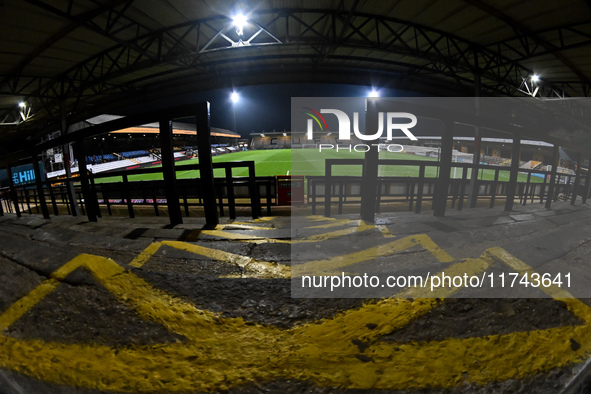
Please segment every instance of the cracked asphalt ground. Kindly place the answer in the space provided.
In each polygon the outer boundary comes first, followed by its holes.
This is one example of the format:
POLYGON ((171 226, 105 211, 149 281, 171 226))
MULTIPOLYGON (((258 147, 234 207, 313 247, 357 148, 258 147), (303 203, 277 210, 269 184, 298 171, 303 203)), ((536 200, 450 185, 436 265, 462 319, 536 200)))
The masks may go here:
MULTIPOLYGON (((335 240, 364 249, 360 229, 371 245, 396 245, 406 239, 429 240, 453 260, 431 264, 448 269, 464 259, 478 260, 487 249, 503 248, 510 262, 521 261, 538 272, 568 269, 572 274, 572 292, 580 299, 564 298, 562 293, 536 295, 543 298, 449 298, 463 295, 449 292, 442 298, 399 297, 331 298, 293 298, 289 269, 291 262, 291 221, 289 217, 225 220, 214 230, 205 230, 201 218, 186 218, 184 224, 169 229, 165 218, 103 218, 97 223, 62 215, 45 221, 38 215, 0 217, 0 393, 227 392, 345 393, 354 392, 399 393, 457 393, 486 392, 559 393, 582 370, 591 352, 591 314, 584 285, 591 279, 588 267, 591 248, 591 209, 558 202, 550 212, 535 204, 509 214, 494 208, 449 212, 446 218, 433 218, 429 214, 399 213, 380 216, 376 226, 364 227, 353 214, 334 218, 306 217, 295 239, 304 240, 312 252, 304 259, 322 261, 329 254, 327 241, 335 240)), ((405 269, 438 256, 417 243, 412 248, 391 251, 375 260, 382 271, 387 271, 382 263, 394 261, 405 269)), ((355 272, 357 263, 338 269, 355 272)))

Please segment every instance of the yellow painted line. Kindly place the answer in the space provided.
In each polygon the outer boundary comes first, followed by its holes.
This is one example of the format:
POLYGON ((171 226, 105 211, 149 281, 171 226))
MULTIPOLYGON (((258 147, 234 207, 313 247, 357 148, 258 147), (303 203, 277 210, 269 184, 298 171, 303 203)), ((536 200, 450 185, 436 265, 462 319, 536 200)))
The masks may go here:
POLYGON ((440 262, 451 262, 455 259, 434 243, 427 235, 414 235, 390 242, 386 244, 376 246, 356 252, 344 255, 337 256, 327 259, 310 261, 305 263, 292 265, 292 277, 299 277, 303 275, 316 275, 331 274, 350 266, 358 263, 371 260, 380 257, 393 255, 415 247, 420 246, 427 250, 440 262))
POLYGON ((363 223, 360 226, 347 228, 346 229, 309 236, 292 240, 291 242, 292 244, 305 243, 311 243, 322 242, 330 239, 343 237, 344 236, 353 234, 364 231, 370 230, 376 227, 373 225, 367 225, 363 223))
POLYGON ((245 223, 241 223, 235 222, 231 224, 220 224, 216 225, 216 229, 220 229, 221 230, 230 228, 231 229, 235 229, 256 230, 272 230, 276 228, 272 227, 256 226, 245 223))
POLYGON ((249 257, 220 250, 180 241, 163 241, 152 244, 138 255, 129 265, 137 268, 141 267, 163 246, 167 246, 213 259, 218 261, 235 265, 242 268, 245 273, 239 277, 272 278, 290 278, 290 267, 273 262, 262 261, 249 257))
MULTIPOLYGON (((357 225, 360 221, 359 220, 339 219, 335 219, 329 222, 330 223, 324 224, 311 226, 307 226, 304 228, 311 228, 309 229, 320 228, 328 228, 349 225, 353 223, 357 223, 357 225)), ((327 221, 325 220, 311 220, 314 221, 327 221)))
POLYGON ((154 242, 145 249, 135 258, 130 263, 130 265, 138 268, 142 266, 159 250, 162 245, 162 242, 154 242))
POLYGON ((333 217, 327 217, 320 215, 310 215, 305 217, 307 220, 312 221, 322 221, 341 222, 349 222, 349 219, 337 219, 333 217))
MULTIPOLYGON (((393 255, 418 246, 430 252, 438 261, 449 263, 455 259, 439 247, 426 235, 415 235, 396 240, 389 243, 344 255, 340 255, 329 259, 311 261, 290 267, 272 262, 260 261, 249 257, 189 243, 180 241, 164 241, 151 244, 129 264, 134 267, 141 267, 164 245, 213 259, 222 262, 239 266, 245 270, 244 274, 225 276, 229 278, 234 277, 268 278, 272 277, 283 278, 298 277, 304 275, 311 275, 332 274, 352 265, 377 258, 393 255)), ((355 228, 347 229, 350 235, 355 228)), ((367 224, 367 228, 374 227, 367 224)))
POLYGON ((252 221, 257 222, 267 222, 272 221, 276 218, 274 217, 262 217, 255 219, 252 221))
MULTIPOLYGON (((591 313, 587 313, 590 309, 584 304, 573 297, 572 294, 563 288, 556 286, 553 282, 547 287, 543 287, 542 290, 553 298, 565 302, 570 310, 576 315, 582 319, 588 324, 591 324, 591 313)), ((482 257, 493 262, 501 262, 507 265, 517 272, 531 274, 536 272, 534 269, 505 250, 499 247, 494 247, 486 250, 482 257)))
POLYGON ((251 235, 239 233, 235 233, 227 231, 217 230, 204 230, 200 232, 203 234, 208 235, 216 237, 234 240, 245 241, 249 241, 263 243, 291 243, 291 240, 283 240, 274 238, 251 235))
POLYGON ((376 227, 381 233, 384 238, 394 238, 397 236, 393 234, 392 233, 386 226, 382 225, 376 225, 376 227))
POLYGON ((285 243, 290 244, 323 242, 327 240, 374 229, 375 225, 366 225, 365 223, 361 222, 359 226, 352 227, 336 231, 308 236, 293 240, 287 240, 265 237, 251 235, 220 230, 205 230, 201 231, 201 234, 222 238, 253 243, 285 243))
MULTIPOLYGON (((346 340, 358 339, 366 342, 375 340, 384 335, 401 328, 430 311, 439 304, 442 299, 450 297, 461 288, 452 287, 439 287, 430 292, 430 282, 425 283, 429 289, 423 289, 416 287, 407 288, 397 293, 394 298, 385 299, 373 304, 367 305, 360 309, 348 311, 330 320, 326 320, 320 325, 311 325, 307 326, 311 331, 307 333, 310 341, 318 340, 322 341, 329 331, 342 331, 342 327, 348 327, 349 335, 341 339, 346 340), (368 329, 367 322, 374 324, 376 328, 368 329), (363 335, 359 335, 361 331, 363 335)), ((445 275, 452 276, 466 274, 470 276, 480 274, 489 267, 489 263, 482 259, 468 259, 445 268, 445 275)), ((443 274, 443 270, 435 275, 441 278, 443 274)), ((303 327, 302 332, 308 332, 303 327)))
MULTIPOLYGON (((451 262, 455 259, 441 249, 427 235, 415 235, 396 240, 386 244, 372 247, 364 250, 323 260, 316 260, 292 266, 290 272, 290 267, 272 262, 259 261, 249 257, 189 243, 178 241, 164 241, 151 244, 129 264, 134 267, 141 267, 164 245, 223 262, 239 266, 245 270, 244 274, 238 276, 234 275, 227 276, 228 278, 237 277, 270 278, 274 275, 278 278, 289 278, 293 276, 329 274, 336 272, 354 264, 385 256, 389 256, 419 246, 428 251, 441 262, 451 262)), ((349 235, 358 227, 347 229, 349 235)), ((374 226, 366 225, 367 229, 374 226)))
MULTIPOLYGON (((132 392, 219 391, 250 382, 261 382, 279 379, 309 380, 320 386, 366 389, 407 389, 425 387, 452 387, 462 382, 484 384, 493 380, 518 379, 580 361, 591 352, 591 309, 576 299, 570 299, 569 309, 585 321, 585 325, 564 327, 474 338, 398 344, 379 342, 381 336, 404 326, 437 305, 439 299, 401 298, 387 299, 313 323, 305 324, 286 330, 246 322, 240 318, 224 318, 215 313, 205 311, 155 288, 145 281, 120 267, 111 259, 89 255, 81 255, 54 272, 51 280, 63 279, 76 269, 82 267, 90 271, 102 285, 120 301, 134 308, 140 317, 154 321, 188 338, 184 343, 115 347, 92 344, 73 344, 17 339, 0 334, 0 366, 52 383, 109 391, 132 392), (357 339, 366 343, 365 360, 358 358, 360 350, 352 341, 357 339), (581 347, 573 351, 571 339, 579 343, 581 347)), ((494 263, 490 255, 513 264, 512 256, 493 249, 485 252, 481 258, 463 261, 447 268, 446 273, 463 272, 476 273, 494 263)), ((51 292, 38 287, 16 303, 24 309, 21 316, 51 292)), ((0 317, 0 326, 9 327, 15 320, 15 314, 5 312, 0 317)), ((448 296, 457 289, 442 289, 436 296, 448 296)), ((405 297, 416 295, 413 289, 407 289, 405 297)))
POLYGON ((326 224, 311 226, 306 226, 305 228, 311 229, 324 228, 328 228, 344 226, 349 224, 348 221, 343 221, 345 222, 333 222, 326 224))
POLYGON ((56 279, 49 279, 44 281, 24 297, 20 299, 15 303, 13 304, 0 315, 0 332, 11 325, 21 317, 33 306, 40 302, 44 297, 55 289, 59 283, 56 279))

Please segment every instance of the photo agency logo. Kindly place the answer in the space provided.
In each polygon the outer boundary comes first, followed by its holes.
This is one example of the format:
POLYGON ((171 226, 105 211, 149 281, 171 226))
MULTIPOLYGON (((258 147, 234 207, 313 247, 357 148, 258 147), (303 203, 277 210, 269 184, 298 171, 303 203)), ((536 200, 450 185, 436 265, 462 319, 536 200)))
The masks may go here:
MULTIPOLYGON (((362 133, 359 127, 362 122, 365 130, 368 123, 360 121, 360 111, 352 111, 353 121, 347 112, 341 109, 329 108, 323 108, 316 110, 310 107, 303 107, 303 113, 307 116, 306 131, 306 139, 310 141, 319 141, 318 148, 320 152, 331 149, 361 152, 368 152, 372 146, 382 150, 387 150, 391 152, 402 152, 403 146, 399 144, 391 144, 395 130, 401 130, 407 138, 413 141, 418 141, 410 129, 417 125, 417 119, 414 114, 406 112, 377 112, 377 131, 372 134, 367 134, 368 130, 362 133), (324 115, 333 115, 338 123, 338 131, 335 138, 327 138, 334 134, 329 129, 327 120, 324 115), (379 143, 383 139, 387 143, 379 143), (328 142, 335 139, 334 143, 328 142), (315 133, 317 138, 313 138, 315 133), (359 141, 363 143, 353 143, 359 141)), ((365 113, 366 117, 372 114, 365 113)))

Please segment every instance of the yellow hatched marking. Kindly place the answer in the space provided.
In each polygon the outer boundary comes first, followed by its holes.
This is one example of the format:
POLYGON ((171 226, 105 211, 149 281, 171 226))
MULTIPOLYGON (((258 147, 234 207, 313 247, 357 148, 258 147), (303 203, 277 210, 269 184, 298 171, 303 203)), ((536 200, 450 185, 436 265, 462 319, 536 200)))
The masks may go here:
MULTIPOLYGON (((463 381, 476 384, 485 384, 493 380, 518 379, 582 360, 591 353, 591 309, 563 289, 553 286, 547 289, 548 294, 565 302, 570 311, 585 322, 581 325, 464 339, 452 338, 441 341, 415 342, 401 344, 380 342, 380 337, 402 327, 436 307, 441 300, 452 295, 458 288, 438 288, 431 294, 433 298, 420 298, 423 293, 418 287, 405 289, 393 298, 383 300, 312 323, 303 324, 287 330, 245 322, 242 318, 226 318, 195 306, 154 287, 108 258, 83 254, 77 257, 55 271, 51 276, 0 315, 0 329, 5 330, 54 290, 70 273, 81 267, 90 271, 104 287, 121 302, 130 305, 142 318, 154 321, 187 338, 187 342, 113 348, 95 344, 70 344, 16 339, 0 334, 0 366, 49 382, 96 389, 126 392, 220 390, 247 383, 279 379, 313 380, 318 385, 364 389, 409 389, 415 387, 452 387, 463 381), (366 363, 357 357, 361 352, 353 340, 361 340, 368 345, 363 353, 366 363), (573 350, 571 340, 580 344, 580 348, 573 350)), ((535 272, 531 267, 500 248, 489 248, 477 259, 466 259, 445 268, 446 275, 477 275, 495 263, 503 263, 520 272, 535 272)), ((163 245, 234 262, 245 269, 254 261, 245 257, 177 241, 166 241, 149 246, 135 265, 140 266, 163 245)), ((390 242, 372 252, 393 254, 420 244, 443 262, 452 262, 452 258, 424 234, 390 242)), ((360 259, 354 254, 349 256, 347 262, 360 259)))

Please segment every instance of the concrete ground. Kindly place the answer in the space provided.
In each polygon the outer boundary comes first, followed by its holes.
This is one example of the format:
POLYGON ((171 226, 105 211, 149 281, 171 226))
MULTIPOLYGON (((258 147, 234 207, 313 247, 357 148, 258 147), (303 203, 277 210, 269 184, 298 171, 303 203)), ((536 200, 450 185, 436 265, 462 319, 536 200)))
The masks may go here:
POLYGON ((585 373, 591 350, 591 272, 588 267, 591 250, 591 208, 559 202, 549 211, 539 204, 518 207, 509 214, 499 208, 450 211, 445 218, 434 218, 430 212, 380 214, 375 225, 364 224, 351 214, 330 218, 313 216, 224 219, 215 229, 205 228, 203 218, 186 218, 184 224, 170 228, 165 217, 104 217, 95 223, 62 214, 45 221, 40 215, 0 216, 0 393, 153 393, 250 392, 325 393, 428 393, 513 392, 534 393, 586 392, 585 373), (368 272, 383 281, 387 275, 426 277, 428 270, 431 285, 448 275, 481 278, 487 285, 474 288, 458 285, 420 288, 403 287, 335 290, 301 288, 303 277, 359 276, 368 272))

